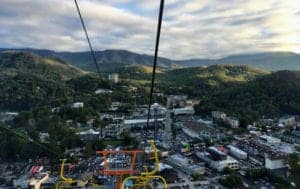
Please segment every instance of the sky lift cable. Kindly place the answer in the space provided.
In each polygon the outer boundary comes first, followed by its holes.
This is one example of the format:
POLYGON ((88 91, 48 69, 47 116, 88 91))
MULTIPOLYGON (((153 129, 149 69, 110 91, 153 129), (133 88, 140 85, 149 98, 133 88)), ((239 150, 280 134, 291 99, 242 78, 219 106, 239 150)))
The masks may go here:
MULTIPOLYGON (((149 123, 151 106, 153 97, 154 87, 155 78, 156 72, 157 60, 160 35, 162 21, 164 5, 164 0, 161 0, 160 3, 159 15, 158 20, 157 31, 156 35, 155 52, 153 62, 152 78, 151 83, 151 87, 150 91, 148 109, 147 122, 146 126, 149 127, 149 123)), ((77 10, 82 26, 83 29, 89 46, 90 47, 90 51, 97 69, 100 79, 101 77, 101 76, 99 68, 94 51, 90 40, 89 37, 82 15, 80 11, 79 4, 78 6, 77 0, 74 0, 77 10)), ((146 128, 146 134, 145 141, 146 143, 148 133, 146 128)))
MULTIPOLYGON (((158 52, 160 37, 161 28, 163 15, 164 5, 164 0, 161 0, 160 3, 159 13, 158 20, 156 36, 155 47, 153 63, 152 69, 152 73, 151 86, 149 98, 148 110, 146 128, 144 142, 144 150, 145 150, 148 137, 148 131, 149 125, 150 113, 152 102, 154 89, 154 85, 156 72, 157 62, 158 56, 158 52)), ((88 35, 87 29, 84 22, 77 0, 74 0, 77 10, 79 16, 81 21, 82 27, 84 31, 86 38, 90 48, 91 54, 93 58, 95 64, 100 78, 101 78, 101 76, 99 68, 94 51, 93 50, 91 42, 88 35)), ((156 140, 155 136, 154 138, 154 142, 156 140)))
POLYGON ((81 13, 79 6, 77 2, 77 0, 74 0, 77 10, 81 23, 83 29, 85 34, 85 36, 89 46, 91 55, 93 59, 93 61, 96 67, 98 75, 101 81, 101 79, 102 79, 98 63, 97 62, 96 55, 94 51, 88 34, 86 26, 81 13))
MULTIPOLYGON (((152 102, 154 87, 155 76, 156 72, 157 60, 158 51, 160 35, 162 20, 164 4, 164 0, 160 0, 160 7, 158 20, 157 31, 155 49, 155 53, 153 63, 152 77, 151 84, 151 88, 149 98, 148 112, 147 121, 147 127, 148 129, 149 123, 151 106, 152 102)), ((1 128, 8 131, 12 133, 18 137, 28 141, 40 147, 49 152, 58 156, 58 157, 62 157, 62 155, 55 151, 51 149, 47 146, 40 143, 34 140, 24 136, 19 133, 16 132, 11 129, 7 128, 4 126, 0 125, 0 129, 1 128)), ((74 1, 76 5, 78 14, 80 18, 83 29, 90 48, 90 51, 94 62, 96 66, 99 77, 101 80, 101 76, 98 64, 96 58, 95 53, 92 47, 84 22, 78 5, 77 0, 74 0, 74 1)), ((145 144, 143 145, 146 145, 147 135, 147 130, 146 131, 145 144)))
MULTIPOLYGON (((158 52, 160 37, 161 27, 163 15, 164 4, 164 0, 161 0, 160 3, 159 15, 158 20, 156 36, 155 51, 154 55, 153 64, 152 76, 150 93, 149 98, 148 111, 146 129, 145 133, 146 131, 145 141, 144 145, 146 145, 147 138, 149 125, 150 113, 152 102, 154 89, 154 85, 156 73, 157 62, 158 56, 158 52)), ((154 140, 156 140, 155 137, 154 140)))

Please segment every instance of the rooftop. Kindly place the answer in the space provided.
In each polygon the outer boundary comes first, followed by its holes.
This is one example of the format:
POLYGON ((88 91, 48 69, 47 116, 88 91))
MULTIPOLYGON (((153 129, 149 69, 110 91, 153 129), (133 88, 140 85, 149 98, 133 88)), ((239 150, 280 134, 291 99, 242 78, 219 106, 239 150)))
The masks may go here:
MULTIPOLYGON (((124 124, 140 124, 147 123, 147 119, 134 119, 130 120, 124 120, 124 124)), ((158 118, 157 121, 161 121, 159 122, 166 120, 163 118, 158 118)), ((149 122, 154 122, 154 119, 149 119, 149 122)))

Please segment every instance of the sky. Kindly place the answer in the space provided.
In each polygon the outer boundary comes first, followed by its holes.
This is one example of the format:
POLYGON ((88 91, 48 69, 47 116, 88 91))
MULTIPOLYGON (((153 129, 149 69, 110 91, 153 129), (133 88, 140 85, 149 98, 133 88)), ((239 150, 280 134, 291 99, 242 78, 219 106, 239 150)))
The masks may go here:
MULTIPOLYGON (((210 58, 218 58, 234 54, 262 52, 269 51, 291 51, 300 54, 300 5, 299 0, 165 0, 165 8, 163 19, 159 52, 159 56, 175 59, 210 58)), ((89 50, 73 0, 1 0, 0 13, 0 48, 36 48, 49 49, 57 51, 84 51, 89 50)), ((139 53, 143 53, 152 55, 154 50, 159 4, 159 0, 77 0, 87 27, 93 46, 95 50, 116 49, 123 49, 139 53)))

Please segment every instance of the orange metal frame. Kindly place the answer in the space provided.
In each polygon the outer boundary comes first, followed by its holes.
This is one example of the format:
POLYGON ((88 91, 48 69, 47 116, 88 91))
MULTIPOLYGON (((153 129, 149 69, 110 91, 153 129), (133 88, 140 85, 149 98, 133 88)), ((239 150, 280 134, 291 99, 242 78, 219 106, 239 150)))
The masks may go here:
POLYGON ((140 172, 136 170, 135 171, 135 166, 138 153, 139 154, 141 154, 145 152, 141 150, 122 150, 118 151, 112 150, 104 150, 102 151, 96 151, 96 155, 101 155, 103 156, 104 164, 104 168, 103 170, 99 170, 98 173, 102 175, 112 176, 116 176, 117 180, 117 189, 119 189, 122 187, 123 177, 125 175, 132 175, 137 174, 140 172), (124 154, 131 155, 131 161, 130 168, 128 169, 121 170, 119 169, 113 170, 108 167, 107 160, 108 155, 110 155, 111 154, 124 154))

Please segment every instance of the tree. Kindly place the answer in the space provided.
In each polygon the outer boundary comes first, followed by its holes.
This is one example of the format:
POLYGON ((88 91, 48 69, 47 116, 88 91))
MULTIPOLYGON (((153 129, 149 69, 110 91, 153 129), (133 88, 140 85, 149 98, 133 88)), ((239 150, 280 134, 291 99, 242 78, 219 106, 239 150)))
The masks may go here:
POLYGON ((213 144, 213 142, 211 138, 208 137, 204 139, 204 140, 206 147, 212 146, 213 144))
POLYGON ((298 171, 300 170, 299 159, 298 155, 295 153, 293 153, 289 155, 287 159, 287 162, 291 170, 291 172, 293 175, 298 171))
POLYGON ((261 126, 261 131, 265 133, 267 132, 267 127, 264 125, 261 126))
POLYGON ((103 130, 105 127, 105 123, 102 121, 101 121, 97 116, 94 121, 94 127, 96 128, 100 128, 100 135, 102 139, 103 137, 103 130))
POLYGON ((241 188, 242 186, 242 178, 239 176, 235 174, 232 174, 228 176, 224 179, 220 179, 220 183, 225 186, 229 188, 241 188))
POLYGON ((203 178, 203 174, 195 172, 196 173, 192 173, 191 175, 193 179, 193 180, 197 181, 195 180, 201 180, 203 178))
POLYGON ((133 146, 131 147, 136 148, 138 145, 139 144, 137 140, 135 139, 137 138, 130 137, 129 134, 130 133, 124 132, 121 134, 121 139, 123 140, 123 144, 121 145, 128 146, 133 146))

